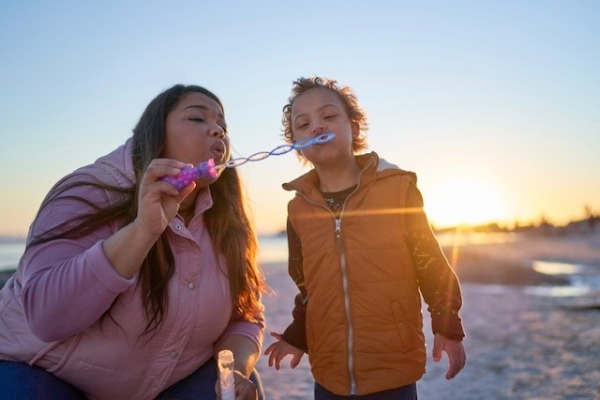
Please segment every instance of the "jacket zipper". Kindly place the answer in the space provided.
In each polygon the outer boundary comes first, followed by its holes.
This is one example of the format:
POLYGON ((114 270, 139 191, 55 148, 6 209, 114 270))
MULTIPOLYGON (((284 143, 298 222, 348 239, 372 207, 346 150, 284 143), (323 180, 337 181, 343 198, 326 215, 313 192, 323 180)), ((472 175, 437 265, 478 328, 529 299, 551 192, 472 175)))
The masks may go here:
POLYGON ((348 339, 347 343, 348 357, 348 370, 350 378, 350 395, 354 397, 357 393, 356 380, 354 372, 353 342, 354 338, 354 331, 351 316, 351 311, 349 290, 347 272, 346 258, 345 249, 343 244, 341 224, 342 226, 342 218, 349 198, 358 191, 360 184, 361 171, 359 177, 357 187, 347 197, 344 201, 339 214, 335 221, 335 231, 337 247, 340 254, 340 264, 341 266, 345 314, 348 325, 348 339))
POLYGON ((348 330, 347 334, 348 338, 347 344, 348 356, 348 370, 350 378, 350 395, 356 395, 356 382, 354 374, 353 343, 353 337, 354 333, 351 318, 349 292, 347 275, 345 251, 344 251, 341 228, 342 217, 348 198, 355 193, 358 187, 349 195, 344 202, 339 216, 337 216, 326 206, 309 198, 308 196, 304 195, 303 196, 307 202, 325 209, 334 217, 334 230, 336 247, 340 255, 344 303, 345 316, 348 324, 348 330))
POLYGON ((343 249, 341 234, 341 214, 335 221, 335 230, 337 247, 340 254, 340 262, 341 266, 343 290, 345 315, 348 325, 348 330, 347 334, 348 338, 347 342, 348 358, 348 368, 350 379, 350 395, 356 395, 356 383, 354 373, 353 344, 353 326, 351 318, 350 305, 349 291, 347 273, 345 252, 343 249))
POLYGON ((348 370, 350 378, 350 396, 356 396, 357 391, 354 370, 353 345, 353 338, 354 332, 351 318, 349 290, 347 274, 345 250, 343 244, 341 225, 343 216, 348 199, 356 193, 360 186, 361 178, 364 172, 370 166, 370 162, 360 173, 358 179, 358 183, 354 191, 351 192, 344 201, 340 211, 339 216, 336 217, 334 213, 326 206, 321 203, 312 200, 307 196, 303 194, 303 197, 310 203, 326 209, 334 216, 335 230, 335 236, 336 246, 340 254, 340 259, 342 278, 344 301, 345 315, 348 325, 348 339, 347 343, 348 355, 348 370))

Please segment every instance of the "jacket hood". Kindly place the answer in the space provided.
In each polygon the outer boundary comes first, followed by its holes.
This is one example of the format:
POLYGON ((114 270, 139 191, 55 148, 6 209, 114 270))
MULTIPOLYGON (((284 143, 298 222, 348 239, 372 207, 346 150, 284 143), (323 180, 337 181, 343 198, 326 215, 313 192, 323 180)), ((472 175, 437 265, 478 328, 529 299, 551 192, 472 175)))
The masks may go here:
POLYGON ((109 174, 114 182, 115 182, 122 187, 129 187, 135 184, 136 180, 136 176, 132 160, 132 140, 130 137, 126 142, 113 151, 97 159, 90 167, 93 168, 98 168, 109 174))

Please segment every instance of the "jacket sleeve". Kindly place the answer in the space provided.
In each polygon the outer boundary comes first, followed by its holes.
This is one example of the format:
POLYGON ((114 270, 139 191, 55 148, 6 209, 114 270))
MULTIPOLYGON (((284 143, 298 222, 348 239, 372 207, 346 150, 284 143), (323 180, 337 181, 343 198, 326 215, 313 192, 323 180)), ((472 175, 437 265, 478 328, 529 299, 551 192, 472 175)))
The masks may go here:
POLYGON ((254 316, 255 322, 247 321, 237 316, 234 316, 217 342, 219 342, 225 338, 234 335, 239 335, 244 336, 253 342, 259 350, 262 348, 265 325, 264 312, 254 316))
POLYGON ((304 277, 302 267, 303 262, 302 251, 300 240, 288 218, 287 225, 287 232, 289 252, 289 257, 288 268, 290 276, 297 286, 300 292, 296 296, 294 300, 294 308, 292 312, 293 320, 283 333, 283 337, 285 341, 297 348, 307 352, 306 331, 306 303, 308 299, 304 284, 304 277))
POLYGON ((409 213, 407 218, 408 242, 419 286, 431 316, 433 333, 438 333, 452 340, 462 340, 465 335, 459 312, 462 305, 462 297, 458 278, 445 257, 435 237, 423 208, 423 200, 420 192, 415 185, 411 185, 408 190, 407 201, 407 206, 420 211, 413 213, 409 213))
MULTIPOLYGON (((127 279, 120 276, 113 268, 103 250, 102 243, 116 228, 108 224, 80 238, 72 239, 65 238, 53 240, 27 248, 21 260, 17 274, 22 288, 21 295, 25 314, 33 333, 41 339, 49 342, 66 338, 82 331, 98 320, 111 305, 117 296, 136 282, 136 278, 127 279)), ((34 236, 38 236, 64 222, 88 213, 93 207, 105 205, 108 199, 105 191, 96 187, 88 186, 79 186, 62 193, 49 202, 39 213, 31 227, 28 242, 34 236)), ((79 179, 83 177, 75 177, 68 180, 79 179)), ((87 175, 82 179, 91 179, 87 175)))

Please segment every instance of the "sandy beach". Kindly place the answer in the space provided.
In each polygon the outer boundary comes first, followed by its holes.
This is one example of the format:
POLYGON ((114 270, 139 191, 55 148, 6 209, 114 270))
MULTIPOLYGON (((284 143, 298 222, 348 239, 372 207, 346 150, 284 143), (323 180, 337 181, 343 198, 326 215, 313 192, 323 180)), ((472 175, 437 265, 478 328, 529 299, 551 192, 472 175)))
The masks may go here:
MULTIPOLYGON (((500 241, 488 240, 482 244, 470 239, 470 244, 444 250, 461 280, 464 304, 461 312, 467 336, 464 343, 467 354, 467 365, 455 379, 447 381, 444 377, 448 364, 446 357, 438 364, 431 359, 432 337, 429 318, 424 304, 423 312, 428 349, 427 373, 418 383, 419 400, 501 400, 505 399, 542 400, 600 399, 600 289, 600 230, 598 226, 595 232, 503 235, 500 241), (576 268, 578 273, 568 286, 565 275, 546 275, 534 271, 545 262, 560 269, 576 268)), ((270 262, 263 265, 264 274, 275 294, 264 297, 267 325, 264 348, 274 341, 267 332, 282 332, 289 323, 296 289, 288 275, 286 262, 270 262)), ((262 356, 258 364, 268 400, 307 400, 313 398, 313 383, 306 355, 297 369, 290 369, 288 360, 279 371, 268 367, 268 359, 262 356)), ((0 285, 13 272, 0 270, 0 285)))
MULTIPOLYGON (((504 265, 529 271, 531 262, 540 260, 581 263, 596 273, 589 276, 596 278, 600 275, 600 234, 563 237, 521 237, 514 241, 473 246, 460 250, 456 268, 462 283, 464 304, 462 314, 467 336, 464 343, 468 360, 465 368, 455 379, 448 381, 444 377, 447 366, 447 358, 435 364, 431 357, 432 339, 429 316, 423 308, 428 350, 427 374, 418 382, 419 400, 443 400, 447 399, 478 400, 525 399, 529 400, 600 399, 600 359, 597 354, 600 343, 600 291, 588 291, 575 296, 561 295, 560 286, 551 286, 546 283, 531 285, 531 276, 525 282, 503 281, 510 284, 495 284, 494 279, 502 273, 483 275, 491 278, 491 282, 481 284, 482 274, 474 272, 491 268, 496 269, 504 265)), ((278 371, 268 366, 266 357, 262 357, 258 367, 269 400, 296 400, 313 399, 313 384, 306 355, 297 369, 291 369, 288 362, 278 371)), ((290 314, 296 289, 288 276, 285 263, 270 263, 263 266, 268 282, 276 294, 264 298, 267 315, 267 331, 281 332, 290 321, 290 314)), ((265 349, 273 340, 267 334, 264 345, 265 349)))

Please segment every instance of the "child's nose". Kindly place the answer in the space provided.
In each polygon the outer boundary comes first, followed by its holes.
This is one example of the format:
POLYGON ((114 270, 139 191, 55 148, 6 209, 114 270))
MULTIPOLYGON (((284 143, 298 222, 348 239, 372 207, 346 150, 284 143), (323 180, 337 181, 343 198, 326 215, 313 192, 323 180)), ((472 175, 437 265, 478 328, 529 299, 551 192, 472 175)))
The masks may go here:
POLYGON ((313 128, 313 134, 318 135, 325 133, 325 128, 323 124, 321 123, 317 123, 313 128))

